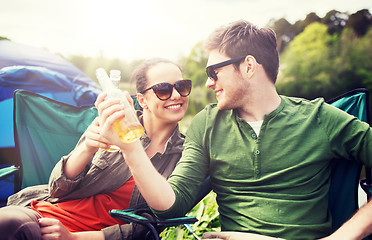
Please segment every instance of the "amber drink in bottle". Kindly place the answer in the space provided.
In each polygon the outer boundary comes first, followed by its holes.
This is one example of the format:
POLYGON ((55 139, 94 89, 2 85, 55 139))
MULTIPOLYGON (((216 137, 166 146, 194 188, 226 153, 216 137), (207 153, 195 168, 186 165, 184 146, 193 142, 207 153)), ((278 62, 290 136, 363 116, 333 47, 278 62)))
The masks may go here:
MULTIPOLYGON (((117 121, 113 124, 113 128, 118 134, 122 142, 126 143, 130 143, 140 138, 144 132, 143 128, 138 119, 133 108, 129 103, 124 93, 116 86, 115 86, 113 82, 120 80, 120 71, 117 70, 113 71, 113 69, 110 73, 112 79, 109 78, 106 72, 103 68, 98 68, 96 71, 96 75, 99 82, 101 86, 103 91, 107 92, 107 98, 113 98, 120 99, 121 104, 125 105, 125 116, 117 121)), ((111 146, 114 148, 116 146, 111 146)))

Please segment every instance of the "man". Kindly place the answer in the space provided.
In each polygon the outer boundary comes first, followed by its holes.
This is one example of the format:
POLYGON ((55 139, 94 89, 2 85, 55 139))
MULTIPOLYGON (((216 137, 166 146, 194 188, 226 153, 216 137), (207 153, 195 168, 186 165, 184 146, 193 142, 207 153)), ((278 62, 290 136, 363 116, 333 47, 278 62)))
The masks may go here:
MULTIPOLYGON (((330 161, 335 158, 345 158, 359 160, 371 168, 372 164, 372 132, 369 125, 325 103, 322 98, 312 101, 278 95, 275 85, 279 64, 275 33, 269 29, 259 29, 245 21, 239 21, 215 30, 206 43, 209 56, 206 72, 208 76, 206 87, 212 89, 216 94, 218 103, 209 105, 195 116, 187 132, 182 157, 171 177, 166 182, 154 169, 138 143, 120 146, 140 190, 147 202, 159 217, 168 217, 181 216, 190 210, 205 177, 210 175, 212 188, 217 195, 222 231, 245 232, 288 239, 361 239, 372 232, 372 204, 368 204, 337 231, 331 235, 331 221, 328 209, 328 196, 330 169, 330 161)), ((115 119, 108 117, 106 123, 106 136, 116 144, 116 136, 111 134, 109 126, 115 119)), ((239 236, 243 239, 251 238, 239 236)))

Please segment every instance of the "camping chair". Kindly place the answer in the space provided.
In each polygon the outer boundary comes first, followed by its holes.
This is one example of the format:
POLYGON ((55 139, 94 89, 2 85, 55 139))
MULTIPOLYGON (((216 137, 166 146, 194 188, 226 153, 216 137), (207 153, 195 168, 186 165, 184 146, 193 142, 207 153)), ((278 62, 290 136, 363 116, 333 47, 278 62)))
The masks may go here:
MULTIPOLYGON (((57 101, 29 91, 23 90, 16 90, 14 93, 14 130, 15 146, 21 160, 21 165, 20 167, 22 179, 22 188, 30 186, 48 183, 49 177, 52 170, 61 157, 71 152, 86 129, 91 123, 97 115, 97 110, 93 105, 88 106, 78 107, 57 101)), ((195 223, 197 219, 190 217, 172 219, 170 220, 158 221, 157 227, 161 225, 168 226, 174 226, 186 223, 195 223)), ((149 231, 155 229, 150 222, 149 224, 144 224, 149 227, 149 231)), ((137 209, 136 213, 143 211, 147 207, 140 206, 141 210, 137 209)), ((134 107, 140 110, 140 106, 135 102, 134 107)), ((135 101, 136 96, 132 96, 135 101)))
MULTIPOLYGON (((358 189, 359 183, 367 195, 367 200, 369 199, 370 193, 368 189, 371 185, 371 170, 367 168, 364 168, 366 173, 365 179, 360 180, 362 166, 354 161, 346 161, 334 160, 332 164, 331 183, 329 195, 329 205, 332 216, 332 229, 336 230, 354 214, 358 209, 358 189)), ((356 117, 360 120, 369 123, 369 94, 367 89, 357 89, 346 93, 331 100, 328 103, 356 117)))
POLYGON ((63 155, 65 155, 72 151, 82 134, 97 115, 97 111, 93 105, 88 106, 78 107, 60 102, 26 90, 16 90, 14 93, 14 132, 15 146, 21 160, 20 166, 22 183, 20 188, 42 184, 47 184, 49 179, 50 174, 53 168, 63 155))
POLYGON ((13 94, 13 113, 14 139, 16 157, 10 161, 13 165, 7 164, 0 168, 0 180, 7 183, 6 188, 2 189, 0 196, 1 202, 1 207, 5 205, 7 197, 28 186, 30 186, 48 183, 50 174, 57 161, 64 155, 68 154, 74 147, 84 131, 97 115, 97 111, 93 105, 88 106, 78 107, 57 101, 29 91, 23 90, 16 90, 13 94), (14 183, 14 190, 8 186, 14 183))
POLYGON ((13 134, 13 99, 6 99, 4 100, 0 100, 0 116, 1 114, 0 123, 1 128, 0 149, 0 207, 5 205, 8 197, 18 191, 20 187, 19 169, 15 166, 19 166, 19 160, 15 158, 15 154, 13 134))
POLYGON ((2 164, 0 164, 0 183, 1 181, 0 188, 0 207, 5 206, 8 197, 13 194, 20 190, 20 173, 19 168, 14 165, 2 164))
MULTIPOLYGON (((358 209, 358 187, 362 166, 352 161, 342 160, 337 159, 332 162, 331 183, 329 195, 329 206, 332 217, 332 230, 335 231, 355 213, 358 209)), ((328 103, 356 117, 361 120, 369 123, 369 97, 368 90, 364 89, 356 89, 339 96, 327 102, 328 103)), ((151 221, 135 214, 135 209, 125 210, 114 210, 112 216, 117 216, 125 220, 145 224, 151 221)), ((370 169, 365 168, 366 172, 366 179, 361 180, 360 183, 362 187, 366 192, 368 197, 372 195, 367 189, 372 189, 371 180, 371 173, 370 169)), ((209 176, 204 183, 198 198, 200 200, 210 192, 209 176)))

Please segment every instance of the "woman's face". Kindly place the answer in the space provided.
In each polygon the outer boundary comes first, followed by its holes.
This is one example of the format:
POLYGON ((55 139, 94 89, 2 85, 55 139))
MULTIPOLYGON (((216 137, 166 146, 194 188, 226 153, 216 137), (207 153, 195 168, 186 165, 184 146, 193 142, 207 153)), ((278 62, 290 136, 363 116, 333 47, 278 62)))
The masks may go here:
MULTIPOLYGON (((152 88, 143 94, 144 100, 143 98, 144 104, 142 104, 144 111, 148 111, 153 117, 153 119, 157 119, 165 123, 176 123, 181 120, 184 116, 186 112, 188 105, 188 96, 183 98, 173 86, 172 94, 168 100, 162 101, 157 97, 152 88)), ((153 86, 160 83, 168 83, 173 84, 178 81, 183 79, 182 74, 179 68, 175 65, 171 63, 158 63, 150 68, 147 72, 147 80, 148 80, 146 88, 153 86)))

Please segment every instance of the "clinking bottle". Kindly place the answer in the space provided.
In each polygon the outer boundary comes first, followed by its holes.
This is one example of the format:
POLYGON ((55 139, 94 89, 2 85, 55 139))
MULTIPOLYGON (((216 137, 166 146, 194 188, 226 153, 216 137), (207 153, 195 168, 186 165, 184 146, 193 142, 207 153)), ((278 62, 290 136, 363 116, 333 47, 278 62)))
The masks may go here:
POLYGON ((110 79, 106 72, 103 68, 98 68, 96 71, 96 75, 99 82, 103 91, 107 92, 107 98, 113 98, 120 99, 121 104, 125 105, 125 116, 121 119, 117 120, 113 125, 113 129, 117 132, 122 142, 126 143, 130 143, 141 137, 144 131, 144 130, 137 117, 133 108, 129 103, 125 95, 119 88, 115 86, 112 80, 120 81, 120 71, 118 70, 110 71, 110 76, 114 79, 110 79))

